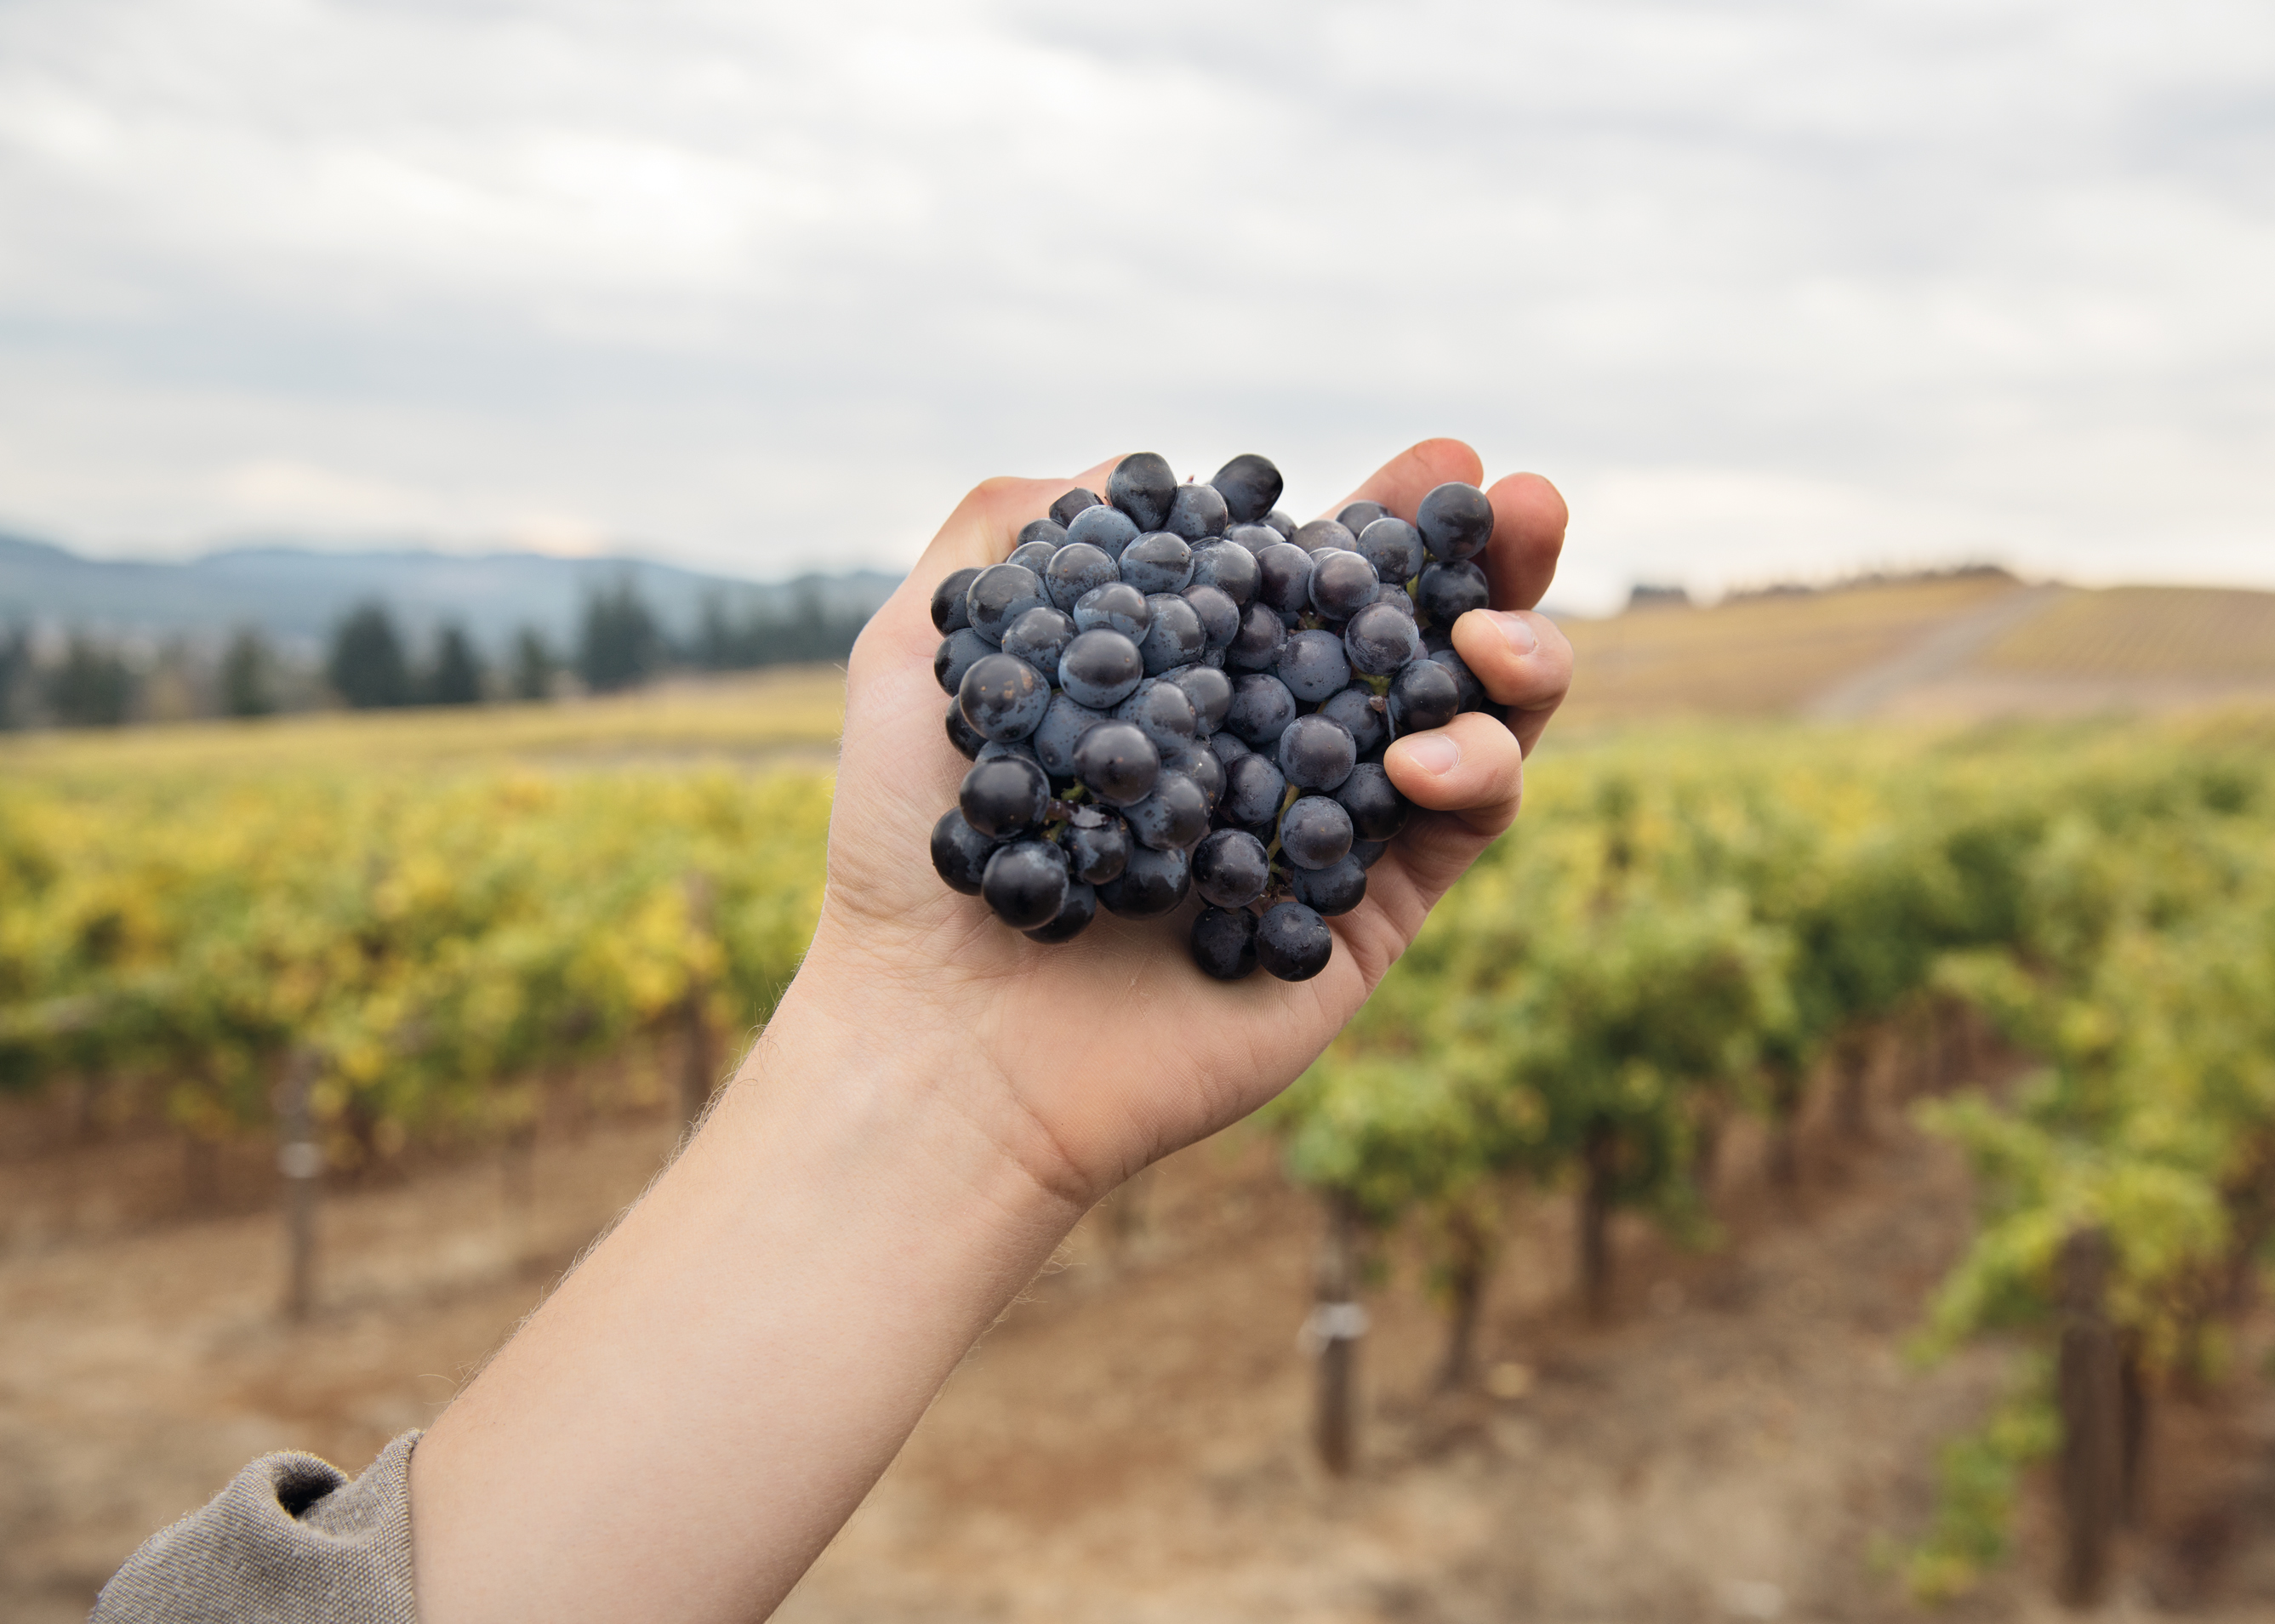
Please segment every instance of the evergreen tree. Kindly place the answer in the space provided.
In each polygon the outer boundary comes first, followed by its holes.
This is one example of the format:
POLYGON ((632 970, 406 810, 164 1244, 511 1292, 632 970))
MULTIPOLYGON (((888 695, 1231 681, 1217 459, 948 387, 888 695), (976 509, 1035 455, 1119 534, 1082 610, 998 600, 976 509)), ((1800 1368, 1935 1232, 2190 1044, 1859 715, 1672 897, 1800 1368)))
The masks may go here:
POLYGON ((402 643, 390 616, 383 605, 374 601, 357 608, 336 627, 325 673, 332 687, 349 706, 359 709, 403 706, 412 701, 412 686, 402 643))
POLYGON ((125 720, 133 698, 134 676, 119 652, 84 634, 74 631, 70 637, 64 661, 48 676, 47 703, 57 721, 64 726, 116 726, 125 720))
POLYGON ((469 705, 482 702, 483 668, 480 657, 463 629, 454 623, 445 625, 439 634, 434 664, 427 682, 427 698, 436 705, 469 705))
POLYGON ((525 625, 515 638, 511 685, 515 698, 526 701, 542 701, 551 698, 553 678, 559 663, 540 630, 525 625))
POLYGON ((20 726, 19 690, 28 679, 31 670, 31 646, 29 631, 19 625, 0 635, 0 731, 20 726))
POLYGON ((224 653, 220 674, 222 707, 225 714, 244 719, 270 714, 276 707, 272 682, 272 655, 260 630, 248 627, 236 631, 224 653))
POLYGON ((589 689, 596 691, 610 691, 637 685, 662 665, 663 643, 654 617, 628 577, 613 588, 594 593, 586 602, 578 658, 578 669, 589 689))

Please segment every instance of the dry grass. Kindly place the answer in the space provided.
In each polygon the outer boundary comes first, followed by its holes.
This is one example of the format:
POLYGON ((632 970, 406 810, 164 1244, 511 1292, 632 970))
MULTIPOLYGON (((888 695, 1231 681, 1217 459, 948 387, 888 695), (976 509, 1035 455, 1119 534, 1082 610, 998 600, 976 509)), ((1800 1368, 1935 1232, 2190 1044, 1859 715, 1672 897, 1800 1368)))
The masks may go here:
POLYGON ((2275 680, 2275 593, 2208 588, 2134 586, 2070 593, 1988 648, 1977 664, 1986 671, 2078 677, 2169 677, 2275 680))

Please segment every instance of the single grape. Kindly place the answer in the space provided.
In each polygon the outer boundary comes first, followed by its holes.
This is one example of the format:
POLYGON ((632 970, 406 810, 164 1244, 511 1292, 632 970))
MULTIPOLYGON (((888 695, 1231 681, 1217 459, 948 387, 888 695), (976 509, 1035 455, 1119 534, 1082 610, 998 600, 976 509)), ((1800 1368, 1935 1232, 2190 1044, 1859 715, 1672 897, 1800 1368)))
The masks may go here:
POLYGON ((1022 544, 1015 548, 1004 562, 1032 570, 1040 578, 1057 548, 1039 541, 1022 544))
POLYGON ((1232 683, 1221 670, 1204 665, 1192 665, 1171 672, 1163 679, 1181 688, 1195 706, 1197 730, 1201 736, 1211 736, 1222 726, 1232 699, 1232 683))
POLYGON ((1152 793, 1123 809, 1131 835, 1140 845, 1158 850, 1190 848, 1208 832, 1210 813, 1206 797, 1192 779, 1178 773, 1164 771, 1158 774, 1152 793))
POLYGON ((1342 727, 1351 736, 1357 755, 1362 759, 1381 747, 1387 740, 1386 716, 1387 705, 1364 687, 1352 686, 1334 695, 1323 704, 1317 714, 1342 727))
POLYGON ((1359 536, 1369 525, 1389 515, 1389 510, 1379 503, 1372 501, 1359 500, 1349 503, 1335 515, 1335 519, 1355 537, 1359 536))
POLYGON ((1359 553, 1336 550, 1316 554, 1309 589, 1311 606, 1324 619, 1344 622, 1374 601, 1381 584, 1372 565, 1359 553))
POLYGON ((1257 556, 1260 573, 1257 600, 1284 614, 1297 612, 1308 608, 1312 557, 1300 547, 1284 542, 1267 548, 1257 556))
POLYGON ((1337 862, 1319 869, 1295 868, 1290 879, 1290 888, 1296 900, 1323 916, 1333 917, 1349 912, 1364 900, 1366 890, 1366 869, 1354 856, 1347 855, 1337 862))
POLYGON ((1147 596, 1180 591, 1191 580, 1191 549, 1183 539, 1164 531, 1141 535, 1126 548, 1118 561, 1121 578, 1147 596))
POLYGON ((1352 669, 1367 676, 1388 676, 1424 654, 1421 638, 1414 621, 1387 603, 1372 603, 1361 609, 1346 625, 1342 642, 1352 669))
POLYGON ((1074 751, 1077 776, 1093 797, 1110 806, 1125 807, 1145 797, 1153 789, 1160 767, 1158 750, 1136 726, 1109 720, 1094 726, 1082 736, 1074 751))
POLYGON ((1073 811, 1062 843, 1076 879, 1097 886, 1118 877, 1124 871, 1132 845, 1125 821, 1119 814, 1097 806, 1080 806, 1073 811))
POLYGON ((1301 903, 1283 902, 1269 909, 1256 924, 1255 949, 1258 963, 1268 973, 1283 981, 1302 981, 1317 975, 1328 963, 1333 953, 1333 933, 1317 911, 1301 903))
POLYGON ((1213 979, 1230 981, 1243 978, 1253 972, 1258 963, 1255 941, 1257 925, 1254 916, 1243 910, 1208 908, 1196 918, 1190 938, 1190 949, 1195 964, 1213 979))
POLYGON ((1049 510, 1050 518, 1063 527, 1070 525, 1076 515, 1088 509, 1100 505, 1100 500, 1096 495, 1083 487, 1074 487, 1054 501, 1049 510))
POLYGON ((1262 896, 1270 879, 1270 863, 1265 845, 1253 835, 1239 829, 1226 828, 1209 833, 1192 852, 1192 872, 1195 888, 1204 900, 1220 908, 1241 908, 1262 896))
POLYGON ((1157 676, 1199 660, 1206 647, 1206 638, 1198 612, 1183 598, 1169 593, 1156 593, 1146 598, 1152 621, 1139 646, 1145 674, 1157 676))
POLYGON ((1191 888, 1189 856, 1183 849, 1156 849, 1132 844, 1122 874, 1099 887, 1099 900, 1107 910, 1122 917, 1142 919, 1154 918, 1175 910, 1191 888))
POLYGON ((1047 684, 1055 679, 1060 660, 1077 631, 1070 616, 1054 608, 1042 607, 1030 609, 1009 625, 1002 636, 1001 652, 1028 662, 1047 684))
POLYGON ((1096 587, 1078 599, 1071 613, 1079 632, 1106 628, 1138 642, 1150 628, 1151 610, 1144 595, 1135 588, 1117 580, 1096 587))
POLYGON ((1221 494, 1210 485, 1190 483, 1179 486, 1173 498, 1164 528, 1197 545, 1204 540, 1221 535, 1228 521, 1228 506, 1221 494))
POLYGON ((1273 510, 1283 489, 1282 475, 1268 459, 1254 454, 1243 454, 1228 461, 1209 482, 1223 499, 1230 522, 1248 525, 1260 520, 1273 510))
POLYGON ((1425 549, 1420 534, 1412 525, 1394 517, 1379 517, 1357 533, 1356 550, 1373 565, 1381 582, 1401 587, 1422 570, 1425 561, 1425 549))
POLYGON ((1394 676, 1387 696, 1392 729, 1399 736, 1440 727, 1451 721, 1459 710, 1459 690, 1449 670, 1425 657, 1409 663, 1394 676))
POLYGON ((1049 702, 1051 689, 1029 664, 1011 655, 991 653, 967 668, 958 689, 958 699, 966 720, 979 732, 994 743, 1024 739, 1040 722, 1049 702))
POLYGON ((1275 666, 1289 634, 1278 612, 1266 603, 1253 602, 1243 611, 1241 629, 1225 652, 1227 666, 1237 670, 1263 671, 1275 666))
POLYGON ((1284 683, 1274 675, 1257 674, 1241 676, 1235 682, 1233 699, 1227 714, 1226 726, 1255 749, 1275 742, 1296 714, 1296 702, 1284 683))
POLYGON ((1410 623, 1417 623, 1418 611, 1411 595, 1404 586, 1386 582, 1379 586, 1374 603, 1393 608, 1410 623))
POLYGON ((996 652, 995 647, 966 625, 949 634, 936 651, 934 663, 935 677, 943 691, 952 695, 958 693, 964 675, 976 661, 996 652))
POLYGON ((1211 735, 1208 742, 1210 750, 1228 771, 1235 762, 1252 753, 1249 746, 1228 730, 1220 730, 1211 735))
POLYGON ((1469 559, 1484 549, 1491 540, 1495 517, 1489 500, 1477 487, 1456 481, 1439 485, 1423 498, 1415 522, 1431 557, 1444 562, 1469 559))
POLYGON ((1198 736, 1198 719, 1190 699, 1183 688, 1165 680, 1147 678, 1112 713, 1116 720, 1137 726, 1160 751, 1192 743, 1198 736))
POLYGON ((977 568, 966 568, 952 572, 936 588, 931 602, 931 614, 935 628, 946 636, 970 624, 965 598, 971 585, 980 572, 977 568))
POLYGON ((1220 812, 1226 823, 1244 827, 1269 827, 1276 817, 1285 797, 1286 780, 1273 757, 1255 752, 1225 764, 1226 789, 1220 799, 1220 812))
POLYGON ((1322 868, 1347 855, 1355 835, 1349 813, 1335 801, 1323 795, 1300 796, 1281 815, 1279 827, 1281 850, 1294 867, 1322 868))
POLYGON ((1049 924, 1059 912, 1071 882, 1063 854, 1058 847, 1046 841, 1027 840, 1000 846, 988 861, 983 874, 981 896, 998 917, 1013 928, 1024 931, 1049 924))
POLYGON ((1473 563, 1463 560, 1450 563, 1433 563, 1425 569, 1415 588, 1415 597, 1418 607, 1438 623, 1448 626, 1463 613, 1487 606, 1489 592, 1484 573, 1473 563))
POLYGON ((1389 841, 1403 828, 1412 804, 1395 789, 1381 764, 1360 763, 1334 792, 1335 799, 1347 812, 1356 837, 1370 841, 1389 841))
POLYGON ((1358 862, 1363 869, 1371 870, 1387 849, 1387 842, 1383 841, 1354 840, 1349 857, 1358 862))
POLYGON ((1477 710, 1485 700, 1484 686, 1457 653, 1448 647, 1428 653, 1428 658, 1445 668, 1455 678, 1458 708, 1463 712, 1477 710))
POLYGON ((1067 646, 1059 666, 1059 686, 1077 702, 1099 710, 1109 710, 1135 690, 1144 676, 1144 661, 1138 644, 1119 631, 1100 628, 1078 632, 1067 646))
POLYGON ((1046 517, 1030 521, 1018 532, 1015 540, 1015 548, 1038 543, 1047 544, 1054 552, 1066 541, 1065 526, 1054 518, 1046 517))
POLYGON ((1005 563, 983 570, 967 591, 967 611, 971 629, 992 645, 1000 645, 1001 636, 1011 622, 1028 609, 1048 603, 1039 576, 1024 565, 1005 563))
POLYGON ((1163 772, 1175 772, 1190 779, 1200 789, 1208 809, 1213 815, 1225 789, 1225 770, 1218 757, 1204 744, 1195 741, 1162 748, 1163 772))
POLYGON ((1356 539, 1349 531, 1335 520, 1323 519, 1311 522, 1299 527, 1290 539, 1291 544, 1315 556, 1326 552, 1354 550, 1356 539))
POLYGON ((1127 515, 1112 506, 1101 504, 1083 510, 1068 524, 1067 544, 1092 545, 1116 561, 1130 542, 1140 533, 1139 528, 1127 515))
POLYGON ((967 825, 993 842, 1005 840, 1033 827, 1041 821, 1050 797, 1045 772, 1036 762, 1008 754, 978 761, 965 774, 959 790, 959 808, 967 825))
POLYGON ((1087 593, 1116 582, 1120 575, 1115 562, 1100 549, 1088 543, 1069 542, 1054 552, 1043 571, 1046 590, 1054 607, 1070 613, 1087 593))
POLYGON ((946 730, 952 745, 968 759, 976 759, 981 748, 988 742, 964 721, 958 699, 952 698, 947 710, 946 730))
POLYGON ((1143 533, 1162 530, 1178 486, 1175 474, 1166 459, 1154 453, 1138 453, 1122 458, 1109 476, 1107 495, 1113 506, 1129 516, 1143 533))
MULTIPOLYGON (((1191 585, 1213 586, 1223 592, 1237 608, 1243 608, 1252 600, 1258 586, 1258 571, 1254 553, 1245 547, 1228 540, 1215 540, 1193 548, 1191 585)), ((1267 533, 1268 545, 1277 541, 1277 537, 1267 533)))
POLYGON ((1030 939, 1041 943, 1054 944, 1070 940, 1083 931, 1095 917, 1098 906, 1094 886, 1077 880, 1070 881, 1057 913, 1047 924, 1028 930, 1024 933, 1030 939))
POLYGON ((931 857, 938 874, 952 889, 967 895, 979 895, 986 866, 996 849, 996 843, 971 827, 959 810, 951 807, 935 824, 930 840, 931 857))
POLYGON ((1342 638, 1333 631, 1310 629, 1289 636, 1274 671, 1298 704, 1316 705, 1347 686, 1352 675, 1342 638))
POLYGON ((1299 527, 1295 520, 1283 511, 1274 507, 1260 522, 1274 530, 1284 539, 1292 538, 1299 527))
POLYGON ((1242 624, 1241 609, 1226 593, 1213 585, 1197 585, 1185 587, 1180 595, 1194 610, 1202 628, 1206 650, 1223 650, 1230 646, 1242 624))
POLYGON ((1296 717, 1281 734, 1278 742, 1277 760, 1286 782, 1304 790, 1334 791, 1353 771, 1357 755, 1353 736, 1336 722, 1316 714, 1296 717))
POLYGON ((1281 532, 1267 525, 1261 524, 1236 525, 1228 527, 1224 539, 1226 544, 1236 546, 1253 556, 1259 555, 1264 548, 1285 540, 1286 537, 1281 532))
POLYGON ((1063 780, 1076 775, 1074 751, 1081 736, 1091 728, 1109 718, 1107 712, 1084 706, 1062 691, 1053 693, 1042 719, 1030 739, 1043 767, 1053 778, 1063 780))

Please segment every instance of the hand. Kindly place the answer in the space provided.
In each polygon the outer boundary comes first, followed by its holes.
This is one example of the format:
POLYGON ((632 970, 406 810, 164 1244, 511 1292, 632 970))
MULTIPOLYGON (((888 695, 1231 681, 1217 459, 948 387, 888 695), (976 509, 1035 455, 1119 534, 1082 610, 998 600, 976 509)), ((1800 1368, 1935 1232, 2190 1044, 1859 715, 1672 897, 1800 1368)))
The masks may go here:
MULTIPOLYGON (((1434 903, 1517 813, 1523 761, 1569 685, 1571 649, 1552 622, 1532 611, 1552 580, 1568 517, 1561 496, 1539 476, 1514 474, 1491 487, 1496 525, 1485 565, 1493 607, 1465 615, 1452 631, 1456 649, 1494 700, 1511 708, 1509 726, 1479 712, 1395 742, 1385 760, 1394 784, 1423 810, 1372 871, 1363 905, 1331 922, 1337 946, 1327 969, 1309 982, 1213 982, 1192 966, 1184 943, 1192 910, 1140 923, 1104 912, 1072 943, 1041 946, 1000 925, 979 900, 949 891, 932 871, 927 839, 966 767, 942 732, 946 705, 931 665, 940 639, 927 609, 937 583, 957 569, 1001 562, 1019 528, 1076 484, 1103 492, 1111 461, 1070 480, 989 480, 964 500, 854 648, 830 847, 828 897, 812 957, 852 972, 838 982, 889 997, 893 1023, 966 1034, 993 1099, 970 1102, 1040 1186, 1084 1208, 1145 1164, 1249 1114, 1284 1087, 1321 1051, 1411 940, 1434 903)), ((1481 483, 1482 465, 1467 445, 1437 439, 1403 452, 1352 493, 1410 519, 1427 490, 1447 480, 1481 483)))

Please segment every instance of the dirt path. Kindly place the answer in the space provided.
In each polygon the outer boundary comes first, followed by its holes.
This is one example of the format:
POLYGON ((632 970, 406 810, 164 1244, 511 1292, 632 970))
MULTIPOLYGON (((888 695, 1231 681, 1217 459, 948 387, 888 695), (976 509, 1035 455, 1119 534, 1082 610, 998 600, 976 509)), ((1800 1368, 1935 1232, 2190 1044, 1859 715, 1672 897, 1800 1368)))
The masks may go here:
MULTIPOLYGON (((1978 1416, 2003 1380, 2001 1358, 1980 1350, 1923 1376, 1900 1357, 1924 1293, 1965 1235, 1963 1175, 1945 1151, 1887 1123, 1875 1149, 1844 1158, 1818 1144, 1814 1182, 1792 1202, 1768 1197, 1734 1145, 1720 1250, 1685 1255, 1633 1228, 1622 1234, 1621 1299, 1606 1327, 1585 1326, 1566 1309, 1568 1227, 1561 1198, 1534 1197, 1494 1280, 1483 1350, 1508 1399, 1425 1397, 1440 1321, 1397 1256, 1364 1350, 1371 1411, 1361 1472, 1349 1484, 1324 1479, 1304 1446, 1308 1370, 1296 1350, 1316 1220, 1254 1142, 1202 1145, 1158 1170, 1131 1237, 1102 1211, 959 1371, 885 1482, 779 1616, 790 1620, 1878 1620, 1913 1613, 1874 1552, 1922 1527, 1936 1440, 1978 1416)), ((435 1409, 585 1240, 644 1184, 670 1141, 667 1124, 642 1121, 541 1145, 531 1206, 512 1205, 494 1163, 430 1171, 411 1187, 336 1199, 326 1214, 325 1309, 304 1328, 276 1322, 277 1227, 265 1213, 83 1236, 26 1230, 0 1261, 0 1618, 28 1624, 82 1618, 94 1589, 142 1537, 204 1499, 253 1454, 301 1446, 353 1466, 435 1409)), ((2275 1617, 2275 1416, 2233 1401, 2218 1415, 2173 1409, 2158 1534, 2128 1579, 2119 1613, 2194 1598, 2218 1620, 2275 1617)), ((2045 1618, 2044 1531, 2028 1530, 2018 1562, 1952 1617, 2045 1618)), ((125 1148, 84 1152, 73 1184, 99 1189, 106 1165, 144 1167, 125 1148)))

